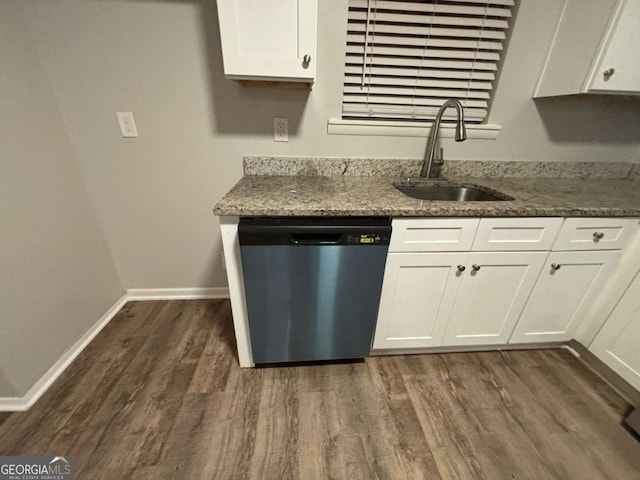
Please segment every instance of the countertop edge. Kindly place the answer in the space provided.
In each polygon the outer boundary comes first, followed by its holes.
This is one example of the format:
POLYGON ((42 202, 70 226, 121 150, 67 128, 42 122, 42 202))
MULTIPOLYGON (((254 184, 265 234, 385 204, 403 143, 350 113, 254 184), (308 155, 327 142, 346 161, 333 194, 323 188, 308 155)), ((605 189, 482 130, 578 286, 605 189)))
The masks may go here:
POLYGON ((635 187, 640 184, 627 180, 541 179, 521 179, 482 177, 449 178, 443 181, 453 183, 470 183, 500 192, 515 199, 502 201, 472 201, 468 202, 416 200, 406 196, 393 187, 393 183, 406 180, 395 177, 312 177, 244 176, 213 208, 213 213, 218 216, 257 216, 286 217, 301 216, 314 217, 349 216, 436 217, 640 217, 640 192, 635 187))

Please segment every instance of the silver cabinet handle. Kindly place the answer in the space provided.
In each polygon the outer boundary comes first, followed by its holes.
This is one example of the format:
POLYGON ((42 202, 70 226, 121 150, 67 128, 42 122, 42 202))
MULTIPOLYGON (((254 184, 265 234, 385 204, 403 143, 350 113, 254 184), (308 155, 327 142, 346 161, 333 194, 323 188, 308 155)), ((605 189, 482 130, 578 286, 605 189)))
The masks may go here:
POLYGON ((603 232, 594 232, 593 235, 594 241, 598 241, 602 239, 605 235, 603 232))
POLYGON ((457 269, 460 272, 464 272, 466 269, 467 268, 463 265, 459 265, 458 264, 457 269))
POLYGON ((305 54, 303 57, 303 68, 308 68, 310 64, 311 58, 312 57, 308 54, 305 54))
POLYGON ((556 263, 552 263, 551 266, 552 270, 556 271, 560 269, 561 267, 561 265, 556 263))
POLYGON ((609 68, 603 72, 605 78, 607 79, 611 77, 615 72, 615 69, 613 68, 609 68))
POLYGON ((479 271, 481 268, 481 266, 476 264, 474 264, 473 263, 472 268, 475 271, 479 271))

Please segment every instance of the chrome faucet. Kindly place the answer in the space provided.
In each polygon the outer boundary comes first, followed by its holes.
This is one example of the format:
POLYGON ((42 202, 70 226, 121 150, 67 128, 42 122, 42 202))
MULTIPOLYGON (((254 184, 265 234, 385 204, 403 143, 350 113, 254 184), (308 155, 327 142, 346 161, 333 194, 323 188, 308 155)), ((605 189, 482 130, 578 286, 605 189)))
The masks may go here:
POLYGON ((422 165, 420 176, 424 178, 429 178, 431 173, 432 165, 434 161, 436 144, 442 117, 445 110, 451 106, 455 107, 457 114, 457 120, 455 134, 455 141, 459 142, 466 140, 466 130, 464 122, 464 114, 462 105, 458 99, 449 99, 441 106, 433 122, 427 144, 424 161, 422 165))

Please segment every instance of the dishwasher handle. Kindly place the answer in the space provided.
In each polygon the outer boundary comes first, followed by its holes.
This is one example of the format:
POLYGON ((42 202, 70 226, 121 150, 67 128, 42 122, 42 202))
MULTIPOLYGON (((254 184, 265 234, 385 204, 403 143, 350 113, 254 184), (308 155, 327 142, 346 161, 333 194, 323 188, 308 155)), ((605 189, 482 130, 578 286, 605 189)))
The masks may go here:
POLYGON ((339 233, 325 233, 317 232, 315 233, 291 233, 291 242, 297 245, 336 245, 340 243, 343 235, 339 233))

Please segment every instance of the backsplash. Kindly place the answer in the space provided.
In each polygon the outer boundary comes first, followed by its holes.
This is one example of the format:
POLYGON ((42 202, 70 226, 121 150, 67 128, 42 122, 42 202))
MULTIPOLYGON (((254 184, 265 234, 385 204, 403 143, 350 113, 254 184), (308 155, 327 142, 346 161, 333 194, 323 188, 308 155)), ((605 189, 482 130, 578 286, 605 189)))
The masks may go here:
MULTIPOLYGON (((527 161, 447 161, 440 167, 434 167, 437 177, 492 177, 515 178, 573 178, 640 179, 640 164, 621 162, 549 162, 527 161)), ((372 176, 413 177, 418 175, 422 163, 421 159, 340 158, 302 157, 276 157, 248 156, 244 159, 244 175, 281 176, 372 176)))

